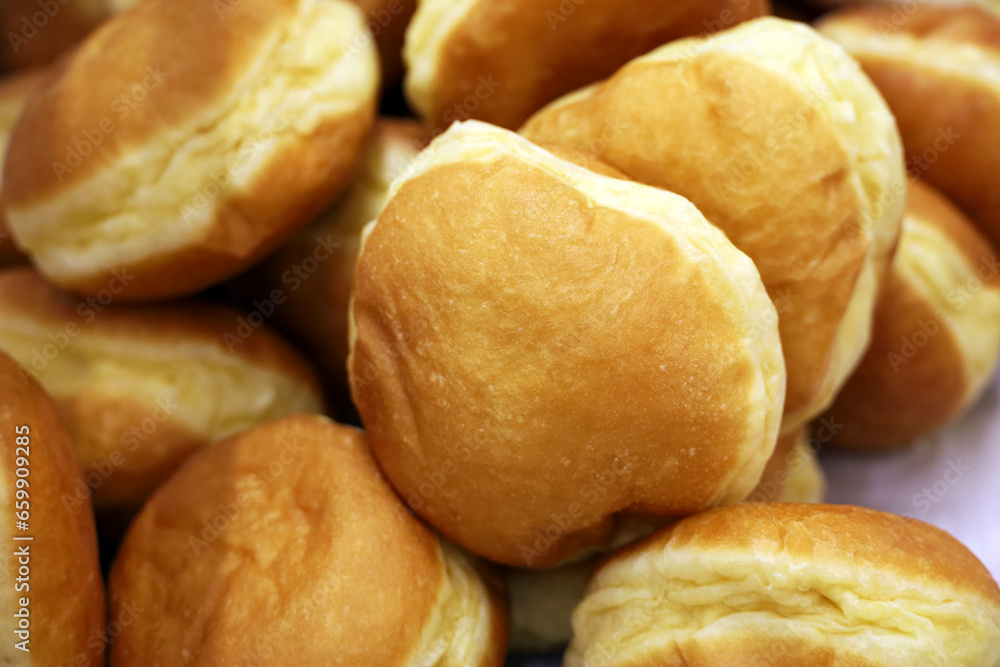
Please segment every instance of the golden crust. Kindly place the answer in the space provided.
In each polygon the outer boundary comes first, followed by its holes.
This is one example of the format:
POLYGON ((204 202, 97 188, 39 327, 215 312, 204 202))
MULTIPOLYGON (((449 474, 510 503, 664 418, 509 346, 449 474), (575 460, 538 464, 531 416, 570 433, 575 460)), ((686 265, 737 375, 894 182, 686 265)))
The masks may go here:
POLYGON ((245 0, 237 4, 150 0, 106 23, 62 66, 57 77, 33 96, 12 135, 6 168, 7 212, 14 235, 50 279, 74 290, 92 294, 106 286, 110 271, 123 265, 137 275, 121 296, 130 299, 161 298, 191 293, 245 268, 327 204, 347 181, 371 124, 378 81, 376 56, 356 7, 338 0, 245 0), (73 100, 74 114, 63 113, 67 100, 73 100))
POLYGON ((122 666, 230 664, 381 666, 430 665, 436 667, 500 667, 504 648, 504 622, 494 594, 459 553, 440 544, 434 534, 408 513, 379 473, 360 432, 317 417, 297 416, 260 426, 196 455, 152 497, 132 526, 113 567, 109 588, 113 615, 127 601, 146 610, 112 645, 112 663, 122 666))
POLYGON ((773 311, 754 267, 683 198, 657 189, 600 175, 557 158, 513 133, 472 121, 455 125, 420 155, 408 176, 393 183, 391 198, 376 224, 368 227, 356 271, 350 373, 353 396, 386 475, 404 497, 420 493, 418 512, 455 542, 498 562, 543 568, 613 541, 619 514, 678 514, 739 500, 751 491, 774 445, 782 402, 784 376, 773 311), (445 478, 427 493, 424 482, 445 478))
POLYGON ((417 121, 380 119, 375 126, 347 190, 337 203, 307 227, 298 232, 258 267, 235 281, 233 289, 245 301, 273 299, 277 291, 283 302, 275 308, 274 324, 305 346, 325 373, 339 399, 349 400, 346 371, 348 348, 347 314, 361 232, 364 225, 377 217, 385 202, 391 181, 403 172, 417 153, 431 140, 417 121))
POLYGON ((1 535, 8 546, 0 558, 3 586, 0 602, 7 638, 0 647, 0 662, 6 665, 53 665, 76 664, 82 658, 95 665, 102 664, 104 649, 105 596, 99 567, 94 522, 89 501, 78 504, 65 504, 64 496, 72 491, 80 476, 68 436, 46 392, 6 355, 0 351, 0 448, 4 460, 0 470, 1 535), (14 645, 25 638, 14 635, 20 596, 29 598, 30 654, 17 650, 14 645), (15 500, 20 511, 27 507, 29 530, 15 530, 15 500), (16 498, 15 479, 27 479, 28 500, 16 498), (17 427, 28 426, 27 448, 19 448, 17 427), (28 458, 27 476, 15 475, 18 457, 28 458), (24 546, 29 550, 27 564, 13 554, 24 546), (13 536, 33 536, 33 541, 14 542, 13 536), (30 571, 26 579, 18 569, 25 563, 30 571))
MULTIPOLYGON (((377 43, 382 73, 383 84, 387 86, 397 83, 403 73, 402 55, 405 31, 416 8, 416 0, 348 0, 362 9, 365 23, 377 43)), ((124 11, 133 7, 142 0, 107 0, 115 12, 124 11)))
POLYGON ((612 74, 621 65, 655 47, 678 38, 717 30, 769 13, 768 0, 592 0, 571 3, 559 0, 460 0, 421 0, 408 32, 404 56, 409 67, 405 84, 409 100, 431 126, 444 130, 452 121, 474 118, 514 130, 534 112, 558 96, 612 74))
POLYGON ((945 425, 971 406, 994 374, 1000 352, 1000 263, 991 245, 962 213, 929 187, 914 181, 910 186, 907 215, 900 247, 876 310, 871 347, 827 414, 841 424, 836 441, 846 446, 870 449, 903 445, 917 437, 945 425))
POLYGON ((216 440, 263 421, 299 412, 318 412, 323 408, 318 384, 306 362, 285 343, 266 329, 240 329, 239 313, 220 306, 192 303, 134 309, 77 299, 53 289, 28 268, 0 272, 0 347, 19 360, 54 396, 74 438, 74 446, 86 476, 86 485, 75 488, 70 496, 77 505, 92 494, 98 509, 135 509, 190 453, 216 440))
POLYGON ((909 665, 993 665, 1000 657, 1000 589, 984 566, 958 540, 928 524, 872 510, 846 506, 749 503, 713 510, 684 520, 611 558, 595 575, 573 619, 575 636, 566 658, 566 667, 578 667, 602 656, 607 667, 755 664, 776 666, 811 665, 827 667, 909 665))
POLYGON ((862 65, 896 116, 912 175, 925 179, 969 213, 995 246, 1000 247, 1000 193, 993 175, 1000 169, 1000 157, 993 148, 995 137, 1000 136, 1000 17, 993 11, 971 5, 953 6, 919 3, 901 16, 891 7, 859 7, 836 12, 822 19, 816 28, 839 43, 862 65))
POLYGON ((790 432, 824 410, 866 347, 877 284, 895 245, 904 204, 905 182, 900 144, 892 116, 869 81, 847 54, 806 26, 777 19, 758 19, 704 40, 685 40, 667 45, 626 65, 607 81, 567 96, 536 114, 521 131, 527 138, 588 150, 637 181, 659 186, 687 197, 742 250, 754 260, 777 307, 788 376, 784 430, 790 432))
POLYGON ((26 259, 16 246, 13 238, 10 234, 4 208, 2 176, 2 164, 11 132, 28 98, 37 86, 41 84, 48 70, 39 69, 0 79, 0 267, 24 263, 26 259))

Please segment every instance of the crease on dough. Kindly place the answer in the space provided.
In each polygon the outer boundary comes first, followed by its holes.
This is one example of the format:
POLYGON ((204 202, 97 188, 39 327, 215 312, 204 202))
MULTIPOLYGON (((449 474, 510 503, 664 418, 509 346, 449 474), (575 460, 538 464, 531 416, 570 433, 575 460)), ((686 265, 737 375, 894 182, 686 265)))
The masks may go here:
POLYGON ((609 665, 628 664, 649 650, 673 647, 682 652, 685 646, 738 635, 793 639, 820 646, 833 646, 839 655, 862 654, 877 664, 926 664, 929 657, 938 656, 938 664, 979 667, 984 653, 1000 658, 1000 629, 986 611, 986 600, 950 598, 946 586, 921 585, 919 581, 881 572, 866 576, 851 559, 843 563, 804 564, 784 550, 771 554, 671 549, 669 545, 604 568, 593 581, 588 596, 574 611, 574 641, 567 655, 566 667, 581 667, 611 641, 617 650, 609 665), (980 647, 975 640, 985 635, 992 636, 992 644, 980 647), (587 654, 584 647, 592 647, 594 654, 587 654))
POLYGON ((921 218, 919 214, 909 214, 904 224, 905 249, 897 255, 893 270, 898 272, 909 286, 924 298, 933 308, 937 322, 952 333, 962 352, 963 367, 967 388, 960 410, 964 411, 981 393, 991 378, 1000 354, 996 333, 1000 322, 1000 284, 986 285, 979 279, 978 272, 991 261, 990 257, 983 257, 978 265, 971 264, 961 248, 956 245, 953 239, 936 225, 921 218))
POLYGON ((481 664, 489 652, 495 627, 501 620, 494 617, 494 610, 489 593, 482 579, 466 556, 456 547, 440 539, 439 544, 445 575, 442 579, 442 588, 431 617, 425 625, 420 641, 407 663, 408 667, 464 667, 481 664))
POLYGON ((201 115, 179 126, 167 128, 128 158, 96 173, 49 204, 8 211, 19 243, 33 253, 49 271, 65 275, 88 274, 97 266, 128 264, 156 252, 178 248, 209 231, 216 207, 203 192, 213 182, 212 174, 226 173, 231 179, 229 192, 238 192, 251 185, 258 171, 289 136, 307 135, 326 120, 357 113, 373 98, 378 84, 377 61, 370 36, 360 48, 352 41, 365 31, 360 10, 345 1, 302 0, 300 16, 264 50, 223 102, 208 106, 201 115), (131 183, 147 184, 135 190, 127 185, 131 183), (72 219, 72 229, 60 223, 72 219), (249 160, 238 159, 251 152, 249 160))
MULTIPOLYGON (((38 377, 48 392, 60 401, 84 394, 152 406, 163 400, 176 400, 178 404, 170 418, 193 432, 220 439, 259 423, 299 412, 316 413, 323 408, 317 396, 294 376, 252 363, 245 355, 231 355, 221 348, 203 342, 165 345, 157 340, 149 344, 127 339, 91 336, 84 330, 49 363, 38 377)), ((0 324, 0 339, 6 352, 26 366, 29 373, 33 352, 47 340, 52 328, 47 324, 6 315, 0 324)))

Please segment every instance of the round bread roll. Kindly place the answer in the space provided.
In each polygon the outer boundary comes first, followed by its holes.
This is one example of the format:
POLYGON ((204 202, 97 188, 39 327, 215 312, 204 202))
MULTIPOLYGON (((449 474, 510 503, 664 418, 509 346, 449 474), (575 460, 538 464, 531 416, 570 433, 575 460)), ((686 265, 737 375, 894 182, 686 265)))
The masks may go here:
POLYGON ((0 491, 2 515, 0 536, 6 543, 0 563, 0 606, 7 629, 0 647, 0 664, 16 666, 43 665, 102 665, 105 643, 105 598, 99 566, 94 522, 89 501, 73 506, 61 500, 79 482, 80 474, 67 433, 49 396, 9 357, 0 351, 0 441, 4 459, 0 469, 0 491))
POLYGON ((920 521, 851 506, 749 503, 712 510, 684 520, 611 558, 593 576, 586 597, 573 614, 574 637, 565 660, 566 667, 656 665, 660 667, 711 667, 733 665, 856 667, 896 666, 929 667, 936 665, 983 667, 1000 661, 1000 588, 977 558, 949 534, 920 521))
POLYGON ((996 246, 1000 249, 1000 184, 995 175, 1000 169, 1000 153, 993 148, 1000 133, 1000 84, 997 73, 1000 63, 1000 15, 973 5, 953 6, 911 3, 903 13, 900 8, 875 6, 843 10, 822 19, 817 28, 825 35, 841 44, 861 64, 895 114, 907 156, 907 168, 912 176, 925 179, 967 212, 996 246))
POLYGON ((903 445, 950 422, 968 409, 986 388, 996 369, 1000 347, 1000 261, 990 244, 964 215, 932 189, 914 180, 910 186, 908 205, 899 249, 876 310, 872 344, 858 368, 838 396, 828 414, 839 426, 835 439, 840 445, 869 449, 903 445))
POLYGON ((349 401, 346 368, 348 349, 348 309, 362 227, 380 214, 387 197, 390 183, 405 170, 415 156, 431 139, 416 120, 381 119, 376 123, 348 189, 335 205, 307 227, 298 232, 257 268, 235 280, 232 287, 239 300, 263 314, 273 311, 273 324, 302 345, 323 370, 336 397, 349 401))
MULTIPOLYGON (((416 0, 348 0, 360 8, 364 14, 364 19, 369 32, 375 39, 378 49, 382 72, 383 85, 390 85, 398 82, 403 72, 402 53, 406 28, 416 8, 416 0)), ((129 9, 146 0, 107 0, 114 11, 119 12, 129 9)))
POLYGON ((684 36, 714 32, 768 13, 768 0, 543 0, 517 0, 499 3, 491 0, 420 0, 406 37, 404 56, 408 69, 404 87, 409 101, 429 125, 440 131, 456 120, 477 119, 515 130, 535 111, 563 94, 607 76, 623 64, 657 46, 684 36))
POLYGON ((752 264, 685 199, 658 189, 603 176, 559 158, 515 134, 478 122, 457 123, 419 155, 407 176, 392 183, 389 202, 376 223, 366 228, 355 276, 349 366, 352 393, 375 452, 394 487, 426 519, 456 543, 501 563, 546 568, 612 542, 624 515, 673 515, 740 500, 753 489, 774 446, 783 402, 784 373, 773 307, 752 264))
POLYGON ((821 503, 825 494, 825 478, 806 427, 800 427, 797 431, 779 437, 775 450, 765 469, 757 486, 746 500, 752 502, 821 503))
POLYGON ((118 298, 140 300, 186 295, 226 278, 249 266, 330 202, 347 181, 372 122, 378 82, 377 57, 356 7, 340 0, 242 0, 233 3, 198 0, 148 0, 103 25, 30 99, 10 139, 5 169, 6 210, 12 232, 47 279, 83 294, 96 295, 123 269, 134 275, 118 298))
POLYGON ((43 65, 52 61, 85 38, 88 34, 111 14, 110 0, 4 0, 0 5, 0 33, 3 37, 0 47, 0 65, 11 71, 43 65))
POLYGON ((131 309, 95 299, 80 300, 56 291, 29 268, 0 271, 0 348, 18 360, 30 374, 37 376, 56 401, 69 429, 85 476, 63 500, 79 505, 92 496, 99 511, 128 516, 195 450, 250 426, 296 413, 322 411, 321 391, 309 367, 291 348, 265 328, 256 328, 237 312, 221 306, 193 303, 131 309))
MULTIPOLYGON (((42 82, 46 70, 35 70, 0 79, 0 166, 5 154, 11 132, 30 94, 42 82)), ((24 263, 26 259, 16 246, 8 228, 4 207, 2 172, 0 167, 0 267, 24 263)))
POLYGON ((296 416, 256 427, 195 456, 151 498, 129 531, 111 573, 109 591, 113 613, 127 602, 146 610, 111 645, 112 663, 117 667, 266 664, 273 667, 308 665, 391 667, 438 665, 442 667, 500 667, 506 646, 506 612, 498 595, 460 551, 442 542, 406 510, 380 474, 360 432, 317 416, 296 416))
POLYGON ((803 24, 765 17, 705 39, 677 41, 630 62, 607 81, 564 97, 536 114, 521 131, 531 140, 556 143, 590 152, 636 181, 661 187, 688 198, 755 263, 777 308, 788 378, 783 432, 792 432, 827 407, 867 346, 877 286, 896 242, 905 198, 905 179, 900 142, 891 113, 859 68, 843 51, 803 24))

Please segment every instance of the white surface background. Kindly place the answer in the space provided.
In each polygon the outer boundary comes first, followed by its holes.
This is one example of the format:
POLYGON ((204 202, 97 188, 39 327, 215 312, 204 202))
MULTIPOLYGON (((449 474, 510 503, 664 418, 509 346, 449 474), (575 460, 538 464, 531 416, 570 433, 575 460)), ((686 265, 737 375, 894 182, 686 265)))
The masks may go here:
MULTIPOLYGON (((916 518, 948 531, 973 551, 996 578, 1000 579, 1000 383, 996 378, 988 391, 965 417, 938 433, 923 438, 907 449, 876 455, 864 455, 831 448, 819 453, 828 482, 826 502, 859 505, 916 518)), ((508 667, 556 667, 561 665, 561 656, 551 655, 534 657, 511 657, 508 667)))
POLYGON ((920 519, 948 531, 973 551, 996 578, 1000 578, 1000 387, 995 377, 991 387, 972 410, 963 418, 940 432, 924 438, 905 450, 878 455, 861 455, 836 451, 820 452, 822 465, 828 479, 827 502, 859 505, 920 519))

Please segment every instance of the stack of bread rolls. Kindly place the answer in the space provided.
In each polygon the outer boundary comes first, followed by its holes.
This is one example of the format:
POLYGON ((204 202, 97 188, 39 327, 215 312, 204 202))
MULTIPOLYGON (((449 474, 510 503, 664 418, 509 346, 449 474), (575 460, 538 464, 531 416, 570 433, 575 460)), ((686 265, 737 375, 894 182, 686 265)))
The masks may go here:
POLYGON ((9 540, 0 596, 10 630, 0 660, 11 665, 501 667, 544 652, 543 663, 579 667, 790 665, 1000 666, 1000 554, 974 553, 938 526, 871 508, 825 504, 824 449, 836 446, 860 467, 960 420, 995 383, 1000 346, 1000 167, 998 155, 1000 14, 988 3, 776 3, 759 0, 504 0, 13 0, 0 8, 7 39, 0 53, 0 334, 1 520, 9 540))

